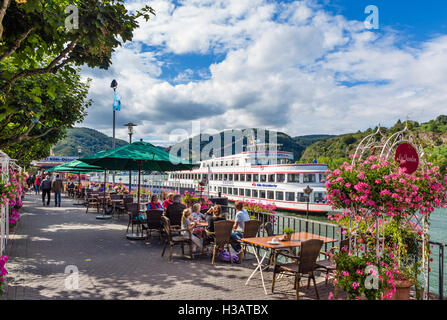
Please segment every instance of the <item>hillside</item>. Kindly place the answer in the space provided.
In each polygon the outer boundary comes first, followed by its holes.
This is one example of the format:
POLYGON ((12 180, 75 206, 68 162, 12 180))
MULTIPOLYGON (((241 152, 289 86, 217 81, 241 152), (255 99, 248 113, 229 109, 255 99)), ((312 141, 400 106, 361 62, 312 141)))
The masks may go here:
MULTIPOLYGON (((303 163, 318 159, 319 162, 327 163, 330 169, 333 169, 342 163, 348 160, 348 156, 355 153, 355 149, 362 139, 369 134, 373 133, 378 128, 370 129, 361 132, 351 133, 338 136, 317 142, 309 146, 303 153, 299 161, 303 163)), ((409 129, 413 130, 426 152, 428 161, 432 162, 444 171, 447 164, 447 116, 442 115, 433 120, 420 124, 412 120, 408 122, 409 129)), ((399 120, 395 125, 390 128, 382 128, 383 133, 388 136, 404 128, 405 124, 399 120)))
MULTIPOLYGON (((88 128, 68 128, 66 137, 53 146, 53 152, 55 156, 78 156, 78 146, 81 146, 81 156, 85 156, 96 153, 103 150, 111 149, 112 145, 112 138, 96 130, 88 128)), ((119 139, 115 139, 116 146, 119 147, 127 144, 126 141, 119 139)))
MULTIPOLYGON (((220 139, 220 145, 222 146, 220 150, 213 150, 204 158, 209 158, 214 155, 217 157, 225 155, 234 154, 236 151, 236 145, 242 145, 243 151, 245 151, 248 143, 248 137, 233 137, 231 142, 225 141, 224 137, 225 133, 232 133, 229 131, 223 131, 218 134, 212 136, 200 135, 194 137, 187 140, 184 140, 168 148, 167 151, 169 151, 173 148, 179 150, 190 150, 190 161, 193 157, 192 148, 192 142, 200 140, 200 148, 201 154, 204 150, 204 147, 215 139, 220 139)), ((335 137, 331 135, 315 135, 301 136, 293 138, 282 132, 277 132, 277 143, 281 145, 279 150, 284 151, 293 152, 295 161, 296 160, 300 159, 302 154, 308 146, 318 141, 335 137)), ((266 140, 269 141, 269 131, 266 129, 266 140)), ((259 129, 252 129, 257 136, 259 129)), ((180 156, 180 151, 176 154, 180 156)))

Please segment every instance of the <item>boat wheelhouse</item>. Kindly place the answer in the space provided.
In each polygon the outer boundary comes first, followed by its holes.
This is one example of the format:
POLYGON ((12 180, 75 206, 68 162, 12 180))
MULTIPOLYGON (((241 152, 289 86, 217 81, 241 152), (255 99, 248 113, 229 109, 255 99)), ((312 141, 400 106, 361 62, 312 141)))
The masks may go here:
POLYGON ((325 174, 328 168, 326 164, 304 164, 292 163, 294 154, 290 152, 278 151, 279 144, 254 143, 251 141, 247 151, 239 154, 213 158, 200 162, 200 167, 190 171, 174 172, 168 172, 167 186, 179 189, 194 189, 212 197, 227 197, 229 201, 243 201, 256 202, 275 205, 278 209, 298 211, 307 211, 307 195, 304 190, 309 186, 312 190, 309 199, 309 212, 326 213, 332 209, 326 202, 325 174))

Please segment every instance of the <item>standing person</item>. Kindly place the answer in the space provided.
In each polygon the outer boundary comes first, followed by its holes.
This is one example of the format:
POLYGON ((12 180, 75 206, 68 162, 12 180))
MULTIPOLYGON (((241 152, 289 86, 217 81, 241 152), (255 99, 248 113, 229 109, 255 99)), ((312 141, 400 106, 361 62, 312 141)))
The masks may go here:
POLYGON ((55 199, 55 208, 56 206, 60 207, 61 205, 61 193, 63 188, 63 184, 61 179, 60 178, 59 174, 57 174, 55 179, 52 181, 51 188, 53 190, 55 199))
POLYGON ((45 200, 46 194, 48 197, 47 201, 47 205, 48 207, 50 203, 51 191, 51 181, 48 175, 47 175, 41 184, 42 196, 42 200, 44 207, 45 205, 45 200))
POLYGON ((26 191, 30 191, 31 190, 32 182, 32 175, 31 176, 30 174, 26 180, 26 184, 27 182, 28 190, 26 191))
POLYGON ((231 244, 233 248, 236 252, 239 258, 241 259, 243 254, 241 245, 238 241, 243 238, 244 225, 245 221, 249 221, 250 220, 250 216, 249 216, 247 211, 243 209, 243 203, 240 201, 236 201, 235 204, 235 208, 237 211, 235 218, 235 222, 233 228, 237 231, 233 231, 231 235, 231 239, 233 240, 231 244))
POLYGON ((37 175, 35 179, 35 186, 36 194, 39 194, 40 192, 40 188, 42 180, 41 176, 39 175, 37 175))

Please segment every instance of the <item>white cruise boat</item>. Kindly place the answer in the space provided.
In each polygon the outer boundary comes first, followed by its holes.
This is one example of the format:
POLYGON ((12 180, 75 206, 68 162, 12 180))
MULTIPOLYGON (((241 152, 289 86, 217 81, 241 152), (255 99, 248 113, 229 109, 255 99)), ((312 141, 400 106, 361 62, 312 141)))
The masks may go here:
POLYGON ((309 186, 312 190, 309 201, 309 211, 315 213, 326 213, 332 209, 325 201, 326 191, 324 180, 328 165, 315 163, 311 164, 302 164, 290 163, 293 159, 293 153, 289 152, 278 151, 279 144, 253 143, 253 139, 247 151, 239 154, 227 156, 200 161, 200 167, 190 171, 174 172, 168 172, 167 181, 163 184, 167 187, 183 190, 193 189, 197 191, 202 184, 203 194, 212 197, 227 197, 230 202, 240 200, 274 205, 279 209, 297 211, 307 211, 307 196, 304 190, 309 186))

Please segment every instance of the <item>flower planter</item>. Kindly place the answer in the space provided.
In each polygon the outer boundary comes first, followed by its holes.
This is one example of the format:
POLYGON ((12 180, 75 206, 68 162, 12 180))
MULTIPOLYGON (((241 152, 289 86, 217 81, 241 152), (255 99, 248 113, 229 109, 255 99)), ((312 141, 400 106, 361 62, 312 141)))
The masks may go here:
POLYGON ((285 241, 290 241, 291 239, 291 234, 285 234, 284 233, 283 238, 285 241))
MULTIPOLYGON (((414 284, 414 282, 410 280, 395 280, 394 283, 396 288, 396 292, 394 294, 392 299, 390 300, 410 300, 410 290, 411 288, 414 284)), ((388 293, 392 289, 389 289, 388 293)))

